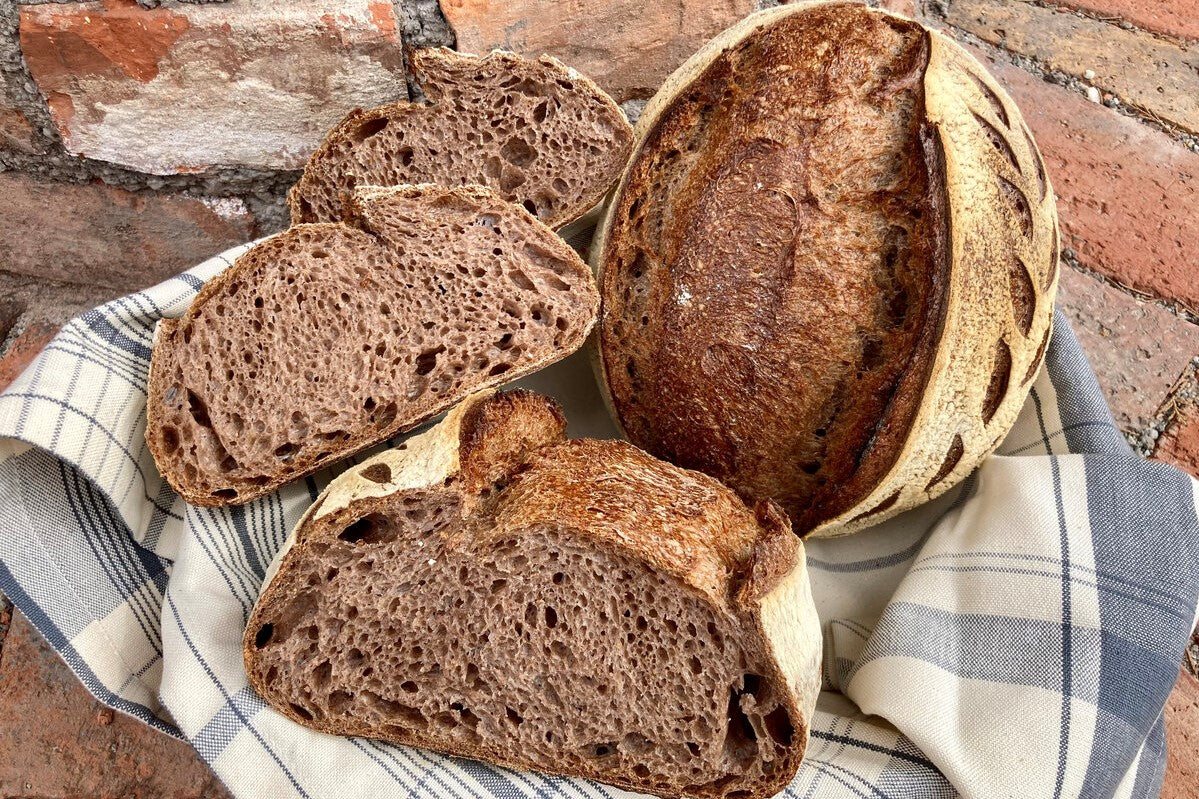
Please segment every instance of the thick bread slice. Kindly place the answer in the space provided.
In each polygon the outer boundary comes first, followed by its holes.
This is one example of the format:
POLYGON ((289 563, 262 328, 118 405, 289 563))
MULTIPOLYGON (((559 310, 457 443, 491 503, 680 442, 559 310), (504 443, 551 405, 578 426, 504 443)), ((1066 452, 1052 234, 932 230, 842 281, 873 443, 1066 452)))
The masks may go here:
POLYGON ((777 507, 763 502, 754 513, 717 481, 657 460, 621 441, 563 440, 564 421, 553 400, 522 391, 467 399, 433 429, 342 474, 316 501, 272 566, 245 632, 244 655, 251 684, 273 707, 297 722, 324 732, 373 737, 539 771, 580 776, 663 796, 768 797, 792 779, 803 755, 819 686, 820 636, 801 545, 777 507))
POLYGON ((1058 236, 1054 196, 1037 149, 1015 105, 980 65, 956 43, 918 23, 853 3, 799 3, 757 13, 717 37, 670 78, 639 119, 632 157, 590 251, 601 276, 600 364, 616 416, 632 442, 669 461, 716 476, 749 499, 772 497, 787 510, 797 531, 819 536, 851 533, 937 496, 965 477, 1010 429, 1042 361, 1051 326, 1058 265, 1058 236))
POLYGON ((301 224, 253 248, 203 288, 183 318, 161 322, 151 364, 146 438, 162 473, 185 500, 198 505, 241 504, 421 423, 479 389, 504 383, 563 357, 581 346, 594 322, 598 300, 590 270, 564 242, 530 215, 481 187, 423 186, 358 190, 353 224, 301 224))
POLYGON ((626 161, 632 136, 630 125, 612 99, 587 78, 545 55, 535 61, 498 50, 482 58, 443 49, 414 50, 411 61, 429 102, 423 103, 398 102, 366 111, 354 110, 333 130, 310 158, 302 177, 288 197, 293 223, 339 221, 348 211, 348 201, 355 186, 432 182, 450 186, 469 184, 486 185, 556 229, 595 207, 614 183, 626 161))

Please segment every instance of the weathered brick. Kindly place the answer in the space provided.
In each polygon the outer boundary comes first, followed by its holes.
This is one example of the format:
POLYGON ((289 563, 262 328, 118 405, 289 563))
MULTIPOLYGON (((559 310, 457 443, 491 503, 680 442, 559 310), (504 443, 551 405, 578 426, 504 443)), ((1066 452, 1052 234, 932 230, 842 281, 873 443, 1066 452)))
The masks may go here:
POLYGON ((1038 60, 1051 69, 1083 78, 1088 69, 1094 72, 1093 85, 1117 95, 1125 103, 1193 132, 1199 132, 1199 49, 1056 9, 1042 7, 1023 0, 950 0, 946 15, 947 22, 984 40, 1038 60))
POLYGON ((1159 439, 1154 454, 1154 458, 1176 466, 1199 478, 1199 407, 1192 401, 1184 401, 1177 406, 1174 417, 1159 439))
POLYGON ((315 0, 280 3, 251 2, 143 8, 131 0, 22 6, 19 37, 25 59, 70 153, 160 174, 195 171, 217 164, 278 168, 299 168, 329 128, 354 107, 376 105, 406 96, 402 52, 393 3, 388 0, 353 0, 338 4, 315 0))
POLYGON ((1112 21, 1126 21, 1141 29, 1186 39, 1199 39, 1199 3, 1194 0, 1153 0, 1149 2, 1142 0, 1045 0, 1051 4, 1084 11, 1090 15, 1112 21))
POLYGON ((190 267, 219 251, 254 237, 253 219, 240 200, 204 200, 192 197, 137 194, 102 184, 81 185, 44 182, 12 172, 0 174, 0 192, 5 204, 4 234, 0 239, 0 262, 7 271, 65 281, 103 285, 125 292, 148 286, 190 267))
POLYGON ((186 742, 169 737, 128 716, 111 711, 95 701, 23 615, 16 613, 4 643, 0 669, 0 737, 5 755, 0 758, 0 796, 66 799, 73 797, 126 797, 133 799, 172 797, 179 799, 226 799, 230 794, 186 742))
POLYGON ((1189 323, 1153 303, 1143 302, 1084 273, 1063 267, 1058 300, 1089 358, 1118 424, 1127 429, 1143 429, 1148 425, 1172 386, 1194 356, 1199 355, 1199 327, 1189 323))
POLYGON ((34 137, 34 129, 25 115, 11 100, 8 94, 7 79, 4 73, 0 71, 0 148, 6 148, 28 153, 35 153, 41 150, 34 137))
POLYGON ((41 321, 36 321, 31 324, 0 352, 0 392, 15 380, 50 341, 59 329, 57 325, 41 321))
POLYGON ((1167 742, 1167 767, 1160 799, 1194 799, 1196 788, 1199 784, 1199 680, 1184 670, 1180 674, 1175 687, 1169 698, 1164 712, 1167 742))
POLYGON ((1016 99, 1041 148, 1057 196, 1063 229, 1063 246, 1073 249, 1082 264, 1132 288, 1199 309, 1199 272, 1194 265, 1199 247, 1199 157, 1166 135, 1059 86, 1048 83, 1007 62, 989 60, 989 69, 1016 99))
POLYGON ((528 55, 550 54, 592 78, 619 101, 650 97, 667 76, 707 40, 754 9, 754 0, 674 0, 646 3, 641 0, 607 0, 601 3, 559 2, 555 0, 516 0, 499 4, 487 0, 441 0, 442 9, 456 35, 458 50, 483 54, 497 47, 528 55))

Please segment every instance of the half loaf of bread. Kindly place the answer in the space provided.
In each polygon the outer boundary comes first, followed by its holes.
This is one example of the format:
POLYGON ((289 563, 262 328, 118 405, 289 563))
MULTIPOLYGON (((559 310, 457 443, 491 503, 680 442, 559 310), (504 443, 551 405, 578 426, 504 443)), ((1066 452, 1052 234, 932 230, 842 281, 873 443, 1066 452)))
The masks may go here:
POLYGON ((633 132, 621 111, 601 89, 588 79, 546 55, 534 61, 500 50, 481 58, 444 49, 423 49, 412 52, 412 66, 428 99, 424 102, 399 102, 349 114, 312 154, 302 177, 288 195, 293 223, 339 221, 351 213, 350 200, 355 186, 436 183, 449 186, 476 184, 490 187, 505 199, 521 205, 551 227, 561 227, 595 207, 614 183, 627 158, 633 132))
POLYGON ((632 442, 672 462, 716 476, 749 499, 772 497, 787 510, 798 532, 821 536, 849 533, 937 496, 967 475, 1010 429, 1041 363, 1050 334, 1058 265, 1058 233, 1054 197, 1037 148, 1016 106, 976 60, 951 40, 912 21, 851 3, 800 3, 757 13, 718 37, 676 72, 645 109, 635 132, 634 156, 619 184, 591 251, 601 275, 601 366, 616 416, 632 442))
POLYGON ((518 391, 468 399, 431 430, 348 471, 331 484, 303 518, 271 566, 244 636, 244 657, 251 684, 271 706, 295 721, 323 732, 377 738, 544 772, 580 776, 662 796, 769 797, 787 786, 802 759, 819 685, 820 637, 800 540, 792 534, 785 516, 769 502, 750 511, 735 494, 707 476, 670 466, 620 441, 563 440, 564 420, 555 402, 539 395, 518 391))
POLYGON ((149 382, 146 438, 161 472, 186 501, 199 505, 240 504, 420 424, 475 391, 527 374, 578 349, 594 323, 598 298, 590 270, 560 238, 526 212, 480 187, 424 186, 360 190, 355 196, 353 224, 301 224, 254 247, 203 288, 181 320, 162 320, 154 348, 149 382))

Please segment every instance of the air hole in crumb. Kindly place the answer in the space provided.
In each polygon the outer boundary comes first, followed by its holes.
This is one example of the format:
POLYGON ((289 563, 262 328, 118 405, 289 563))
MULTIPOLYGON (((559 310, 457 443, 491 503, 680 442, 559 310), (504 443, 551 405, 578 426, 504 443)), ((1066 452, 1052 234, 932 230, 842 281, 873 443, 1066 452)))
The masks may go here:
POLYGON ((608 757, 616 751, 616 742, 603 742, 605 743, 594 744, 589 747, 589 753, 591 757, 600 758, 608 757))
POLYGON ((312 721, 314 717, 310 711, 303 707, 295 703, 290 703, 291 709, 299 716, 306 721, 312 721))
POLYGON ((418 686, 414 681, 408 680, 401 683, 400 686, 401 690, 407 693, 414 693, 418 691, 418 686))
POLYGON ((532 215, 536 217, 538 213, 538 209, 535 203, 531 199, 527 199, 522 202, 523 207, 532 215))
POLYGON ((399 150, 397 154, 400 160, 401 166, 408 167, 413 163, 414 157, 414 150, 410 147, 404 147, 399 150))
POLYGON ((160 436, 161 443, 165 454, 172 454, 178 449, 180 441, 177 429, 171 426, 164 426, 161 431, 160 436))
POLYGON ((556 627, 558 622, 557 614, 555 609, 551 607, 546 607, 544 613, 546 626, 551 629, 556 627))
POLYGON ((391 540, 394 536, 390 523, 386 517, 378 513, 365 516, 349 525, 338 535, 338 539, 351 543, 360 543, 371 545, 391 540))
POLYGON ((291 442, 287 442, 277 447, 274 451, 274 456, 280 460, 286 462, 292 460, 300 448, 297 444, 291 442))
POLYGON ((385 463, 376 463, 360 471, 360 476, 367 480, 380 484, 385 484, 390 482, 392 478, 392 473, 390 467, 385 463))
POLYGON ((785 747, 790 745, 793 739, 795 730, 786 707, 780 706, 765 716, 764 723, 767 732, 773 740, 781 746, 785 747))
POLYGON ((375 428, 381 430, 390 426, 396 420, 398 413, 398 407, 395 401, 390 402, 381 409, 375 420, 375 428))
POLYGON ((491 368, 488 373, 489 376, 497 376, 504 373, 512 368, 511 364, 497 364, 491 368))
POLYGON ((195 422, 202 427, 211 428, 212 424, 206 405, 194 392, 188 389, 187 396, 189 412, 195 422))
POLYGON ((255 636, 255 646, 260 649, 266 645, 271 639, 274 632, 274 628, 272 623, 266 623, 260 627, 255 636))
POLYGON ((226 488, 224 489, 219 489, 211 492, 211 496, 217 499, 225 501, 230 501, 237 498, 238 494, 238 490, 231 488, 226 488))
POLYGON ((435 348, 423 351, 416 359, 415 364, 415 374, 419 376, 426 375, 433 371, 436 365, 437 356, 446 350, 445 345, 441 345, 435 348))
POLYGON ((354 139, 360 143, 373 136, 385 129, 389 123, 389 118, 383 117, 365 121, 358 126, 354 134, 354 139))

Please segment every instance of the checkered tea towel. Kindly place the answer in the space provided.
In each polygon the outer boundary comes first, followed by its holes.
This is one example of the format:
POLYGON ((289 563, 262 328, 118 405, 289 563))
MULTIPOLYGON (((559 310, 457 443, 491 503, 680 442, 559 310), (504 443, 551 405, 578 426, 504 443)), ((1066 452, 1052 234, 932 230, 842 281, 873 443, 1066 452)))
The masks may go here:
MULTIPOLYGON (((1195 482, 1174 469, 1134 457, 1113 425, 1085 359, 1060 315, 1045 369, 1007 441, 963 485, 932 503, 849 539, 812 542, 807 550, 827 648, 825 683, 804 765, 785 795, 790 797, 1036 799, 1157 796, 1164 766, 1162 711, 1195 617, 1199 580, 1199 535, 1195 482)), ((369 740, 314 734, 270 710, 247 685, 239 642, 266 565, 332 472, 320 474, 246 506, 220 510, 187 507, 160 477, 143 439, 147 373, 156 319, 181 316, 202 284, 240 253, 239 247, 156 287, 109 303, 72 321, 0 399, 0 588, 35 624, 93 694, 103 702, 190 742, 238 797, 621 797, 626 792, 586 781, 542 776, 369 740)), ((585 362, 575 356, 525 382, 564 401, 574 435, 614 435, 585 362)))

